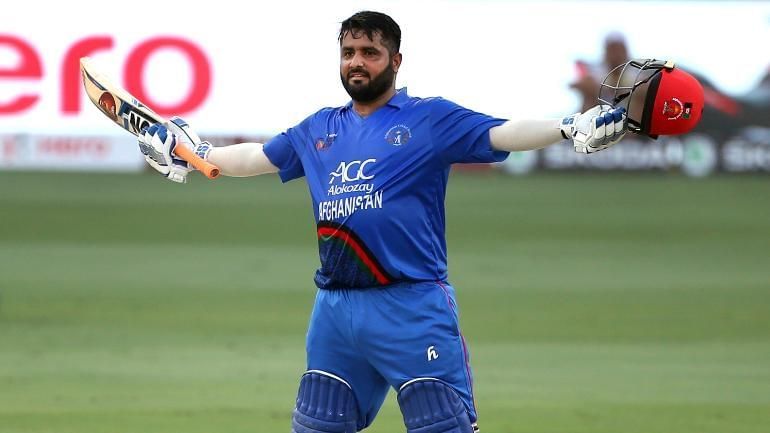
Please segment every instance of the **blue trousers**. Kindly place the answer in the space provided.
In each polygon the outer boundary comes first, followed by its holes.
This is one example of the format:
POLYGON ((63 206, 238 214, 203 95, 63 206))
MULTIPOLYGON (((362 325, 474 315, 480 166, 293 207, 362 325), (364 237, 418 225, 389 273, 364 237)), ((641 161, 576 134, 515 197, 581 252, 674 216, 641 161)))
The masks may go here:
POLYGON ((447 383, 457 392, 467 409, 471 423, 477 418, 472 389, 472 377, 467 348, 459 327, 457 307, 453 288, 448 284, 441 282, 396 283, 382 288, 324 290, 318 290, 307 336, 307 370, 319 370, 339 376, 351 386, 357 401, 359 415, 358 428, 362 429, 371 424, 378 412, 390 387, 397 390, 411 380, 421 378, 435 378, 447 383))

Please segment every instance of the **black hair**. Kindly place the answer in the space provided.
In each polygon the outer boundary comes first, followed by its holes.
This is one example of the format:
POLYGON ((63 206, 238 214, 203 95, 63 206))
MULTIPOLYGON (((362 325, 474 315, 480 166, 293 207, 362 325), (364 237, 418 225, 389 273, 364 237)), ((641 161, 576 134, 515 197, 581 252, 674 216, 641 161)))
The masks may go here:
POLYGON ((364 33, 371 41, 375 32, 381 35, 382 42, 388 49, 391 55, 398 53, 400 49, 401 37, 401 30, 397 23, 389 16, 383 13, 371 11, 361 11, 356 13, 341 23, 338 39, 340 45, 346 33, 351 33, 354 38, 360 38, 364 33))

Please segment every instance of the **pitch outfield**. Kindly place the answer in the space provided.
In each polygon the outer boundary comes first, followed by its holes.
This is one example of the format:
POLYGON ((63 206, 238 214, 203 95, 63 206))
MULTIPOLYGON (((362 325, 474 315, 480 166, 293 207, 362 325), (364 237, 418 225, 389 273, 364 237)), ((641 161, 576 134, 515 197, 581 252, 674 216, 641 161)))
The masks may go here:
MULTIPOLYGON (((482 432, 563 433, 766 433, 770 424, 770 182, 767 177, 724 177, 702 180, 663 175, 480 176, 456 175, 450 180, 448 217, 451 281, 458 290, 463 328, 472 351, 482 432)), ((41 174, 0 173, 0 432, 110 433, 287 432, 299 374, 304 370, 303 333, 313 298, 311 278, 317 259, 309 198, 301 181, 280 187, 277 178, 202 180, 180 187, 153 175, 41 174)), ((371 432, 404 431, 392 394, 371 432)))

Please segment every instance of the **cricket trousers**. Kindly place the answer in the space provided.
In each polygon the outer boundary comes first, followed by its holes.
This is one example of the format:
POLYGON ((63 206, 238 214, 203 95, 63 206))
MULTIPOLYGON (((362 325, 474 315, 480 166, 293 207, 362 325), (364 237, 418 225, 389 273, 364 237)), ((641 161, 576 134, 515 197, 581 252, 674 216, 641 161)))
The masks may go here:
POLYGON ((471 422, 476 423, 477 415, 473 398, 472 377, 467 347, 460 331, 457 306, 453 286, 443 282, 414 282, 362 289, 318 289, 308 329, 306 346, 308 370, 320 370, 340 377, 350 385, 357 401, 359 417, 357 428, 361 429, 371 424, 383 403, 389 388, 393 388, 397 391, 405 384, 415 379, 432 378, 440 380, 452 387, 464 403, 471 422))

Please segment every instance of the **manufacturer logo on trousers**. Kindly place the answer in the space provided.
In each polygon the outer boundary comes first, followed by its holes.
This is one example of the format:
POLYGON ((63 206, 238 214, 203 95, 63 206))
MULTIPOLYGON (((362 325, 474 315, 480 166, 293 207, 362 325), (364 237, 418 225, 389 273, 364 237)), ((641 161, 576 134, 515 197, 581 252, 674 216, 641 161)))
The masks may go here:
POLYGON ((427 360, 429 361, 436 360, 439 356, 438 352, 435 350, 435 346, 429 346, 427 349, 427 360))

